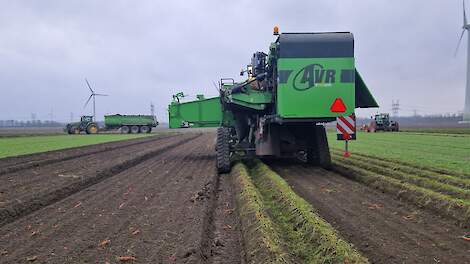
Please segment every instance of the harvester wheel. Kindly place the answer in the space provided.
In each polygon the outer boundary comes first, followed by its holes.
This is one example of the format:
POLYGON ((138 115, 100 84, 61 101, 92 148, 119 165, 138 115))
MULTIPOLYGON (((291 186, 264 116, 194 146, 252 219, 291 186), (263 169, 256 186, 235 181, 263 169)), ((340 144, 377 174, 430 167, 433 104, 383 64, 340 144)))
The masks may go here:
POLYGON ((140 128, 140 132, 143 133, 150 133, 149 130, 150 132, 150 128, 147 126, 141 126, 140 128))
POLYGON ((89 124, 86 128, 86 133, 89 134, 97 134, 98 132, 98 128, 96 124, 89 124))
POLYGON ((132 126, 130 129, 131 133, 136 134, 134 133, 139 133, 139 127, 137 126, 132 126))
POLYGON ((310 147, 307 151, 307 162, 314 165, 320 166, 328 170, 331 166, 331 158, 325 128, 322 126, 315 126, 314 129, 315 133, 314 134, 314 138, 311 139, 310 147))
POLYGON ((120 129, 121 133, 123 134, 127 134, 131 131, 130 130, 129 126, 122 126, 120 129))
POLYGON ((229 128, 223 127, 219 127, 217 130, 216 154, 217 162, 217 169, 219 173, 226 173, 230 171, 231 164, 230 163, 230 132, 229 128))

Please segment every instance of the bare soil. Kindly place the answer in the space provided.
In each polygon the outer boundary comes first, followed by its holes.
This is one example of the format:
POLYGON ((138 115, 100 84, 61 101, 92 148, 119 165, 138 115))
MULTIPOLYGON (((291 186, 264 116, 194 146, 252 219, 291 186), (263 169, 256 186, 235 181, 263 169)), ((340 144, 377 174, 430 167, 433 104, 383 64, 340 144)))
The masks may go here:
POLYGON ((91 146, 83 150, 95 153, 9 173, 0 176, 0 208, 2 225, 0 229, 0 263, 121 263, 129 259, 134 263, 240 263, 242 252, 236 214, 232 214, 233 201, 228 180, 217 175, 214 163, 213 133, 198 135, 189 133, 180 136, 150 141, 145 144, 136 144, 123 148, 100 152, 96 150, 103 146, 91 146))
POLYGON ((380 192, 343 177, 338 174, 319 168, 311 167, 293 162, 270 162, 270 166, 287 181, 298 194, 313 205, 321 216, 336 228, 345 239, 352 243, 373 263, 470 263, 470 243, 461 238, 468 230, 456 226, 453 222, 398 200, 389 195, 380 192))
POLYGON ((173 137, 178 135, 158 135, 160 136, 125 140, 105 143, 89 146, 78 147, 61 150, 50 151, 34 154, 24 155, 4 158, 0 159, 0 175, 3 174, 20 170, 63 161, 107 151, 115 151, 119 149, 126 148, 134 145, 141 144, 143 145, 149 142, 162 139, 169 137, 173 137))

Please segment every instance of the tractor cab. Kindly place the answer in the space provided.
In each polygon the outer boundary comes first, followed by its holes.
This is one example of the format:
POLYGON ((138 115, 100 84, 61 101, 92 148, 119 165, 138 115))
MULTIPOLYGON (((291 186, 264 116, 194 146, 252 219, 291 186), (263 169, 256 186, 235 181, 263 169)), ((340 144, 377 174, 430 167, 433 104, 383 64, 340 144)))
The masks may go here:
POLYGON ((93 116, 82 116, 81 119, 82 124, 84 122, 92 122, 93 120, 93 116))
POLYGON ((85 132, 88 134, 94 134, 98 133, 98 125, 93 120, 93 116, 83 116, 80 118, 80 122, 76 122, 68 123, 64 129, 64 131, 68 133, 69 134, 80 134, 81 132, 85 132))
POLYGON ((398 122, 390 119, 390 117, 389 113, 380 113, 372 117, 372 120, 369 126, 367 126, 366 130, 367 132, 386 131, 390 131, 395 132, 399 131, 399 126, 398 122))
POLYGON ((375 122, 378 124, 388 126, 390 121, 390 117, 388 113, 382 113, 380 114, 376 114, 374 118, 375 122))

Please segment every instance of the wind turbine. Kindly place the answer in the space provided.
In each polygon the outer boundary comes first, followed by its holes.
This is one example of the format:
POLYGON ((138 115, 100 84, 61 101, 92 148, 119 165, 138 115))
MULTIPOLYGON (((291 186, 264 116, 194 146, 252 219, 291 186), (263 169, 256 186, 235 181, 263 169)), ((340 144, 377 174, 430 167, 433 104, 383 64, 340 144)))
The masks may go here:
POLYGON ((105 94, 101 94, 95 93, 95 92, 91 87, 87 79, 85 78, 86 83, 91 92, 91 94, 87 101, 86 102, 84 106, 84 108, 86 107, 91 99, 93 99, 93 121, 96 121, 96 110, 95 97, 98 96, 109 96, 105 94))
MULTIPOLYGON (((470 74, 470 32, 467 32, 467 58, 466 79, 466 87, 465 104, 463 116, 463 121, 459 122, 460 123, 470 123, 470 78, 469 80, 470 74)), ((466 14, 465 5, 465 1, 463 0, 463 21, 462 32, 455 52, 455 56, 457 54, 459 47, 465 32, 466 31, 470 30, 470 24, 468 24, 466 14)))

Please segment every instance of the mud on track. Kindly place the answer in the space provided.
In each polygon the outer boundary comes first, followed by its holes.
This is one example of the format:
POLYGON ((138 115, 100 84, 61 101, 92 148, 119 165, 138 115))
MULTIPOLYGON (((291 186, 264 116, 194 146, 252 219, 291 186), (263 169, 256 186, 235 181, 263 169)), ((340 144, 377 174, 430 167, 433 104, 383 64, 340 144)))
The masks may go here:
POLYGON ((291 163, 271 162, 267 163, 288 182, 296 192, 315 207, 321 216, 339 231, 342 236, 352 243, 373 263, 439 263, 470 263, 470 244, 460 237, 467 231, 457 227, 451 222, 406 203, 396 200, 391 196, 377 191, 343 177, 338 174, 318 168, 309 167, 301 164, 291 163))
MULTIPOLYGON (((143 157, 100 179, 79 187, 70 193, 64 193, 63 197, 51 202, 39 203, 33 211, 12 218, 0 228, 0 263, 30 263, 26 258, 36 258, 36 263, 119 263, 118 256, 131 256, 137 258, 136 263, 226 263, 227 258, 238 264, 242 261, 237 218, 232 212, 233 201, 228 180, 219 178, 214 169, 213 134, 198 136, 189 134, 144 145, 150 150, 144 150, 138 145, 118 151, 81 157, 32 169, 23 170, 18 174, 13 173, 0 176, 1 182, 19 190, 16 194, 3 187, 2 202, 7 196, 10 205, 20 197, 33 203, 51 188, 59 190, 67 189, 68 181, 80 182, 82 177, 93 177, 105 170, 124 164, 133 157, 143 157), (23 198, 33 193, 38 197, 29 199, 23 198), (74 175, 79 177, 59 177, 58 175, 74 175), (12 183, 4 179, 14 179, 12 183)), ((5 210, 5 204, 0 204, 0 208, 5 210)))

